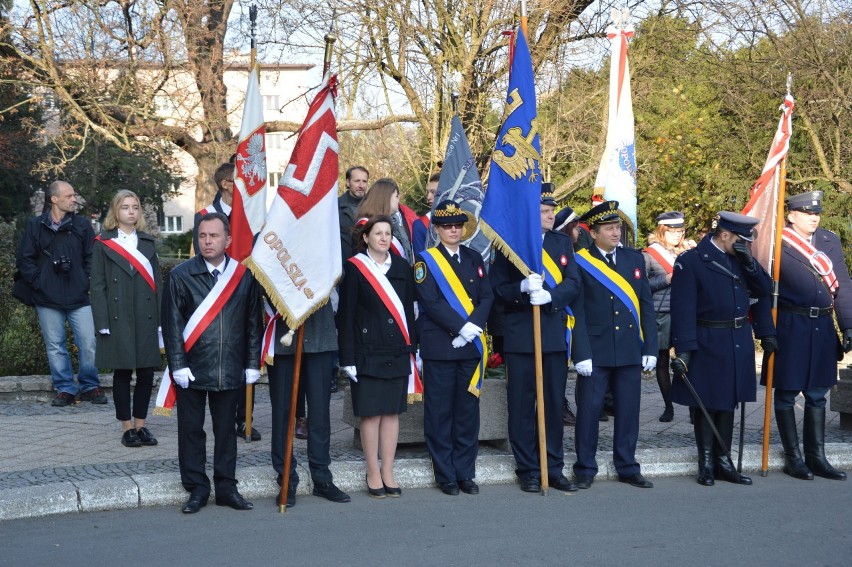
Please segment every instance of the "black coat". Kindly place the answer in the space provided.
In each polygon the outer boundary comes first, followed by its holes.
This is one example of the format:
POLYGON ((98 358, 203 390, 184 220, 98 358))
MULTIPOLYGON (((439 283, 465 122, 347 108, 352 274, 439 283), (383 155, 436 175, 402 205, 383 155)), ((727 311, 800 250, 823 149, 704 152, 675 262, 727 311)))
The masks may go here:
MULTIPOLYGON (((189 352, 185 351, 182 333, 189 318, 214 286, 213 276, 208 272, 204 259, 198 255, 174 268, 170 273, 162 301, 162 328, 169 367, 173 370, 189 367, 196 379, 190 383, 189 388, 218 391, 240 388, 245 384, 245 369, 259 369, 262 341, 262 309, 260 288, 250 271, 246 270, 229 300, 203 333, 189 352)), ((236 261, 230 257, 229 262, 236 261)))
POLYGON ((34 305, 63 310, 73 310, 90 304, 89 291, 89 277, 91 272, 94 232, 88 220, 73 213, 66 214, 56 232, 51 228, 52 220, 48 211, 39 216, 29 219, 23 235, 17 259, 16 265, 23 278, 33 289, 34 305), (53 261, 60 261, 63 257, 71 262, 67 272, 56 271, 53 261))
POLYGON ((416 291, 419 309, 420 353, 422 359, 447 360, 479 359, 479 352, 472 342, 460 348, 453 348, 452 341, 465 323, 470 322, 484 329, 494 300, 493 294, 481 255, 463 245, 459 246, 460 262, 453 260, 443 245, 439 244, 437 248, 454 270, 473 305, 475 310, 465 319, 452 308, 435 280, 434 274, 421 259, 425 252, 416 255, 415 271, 416 291))
MULTIPOLYGON (((153 237, 145 232, 137 232, 138 241, 137 250, 151 262, 157 292, 153 291, 146 281, 128 260, 102 243, 96 243, 93 253, 93 266, 91 280, 91 304, 97 340, 96 362, 99 368, 126 369, 161 367, 161 361, 157 330, 160 325, 160 304, 163 290, 161 273, 153 237), (98 332, 103 329, 109 330, 109 334, 102 335, 98 332)), ((116 238, 117 230, 102 232, 101 238, 105 240, 116 238)))
MULTIPOLYGON (((565 337, 567 317, 564 307, 570 306, 576 318, 572 341, 572 357, 576 362, 591 358, 583 313, 584 308, 583 291, 578 267, 574 258, 572 241, 567 235, 550 230, 544 235, 543 246, 559 265, 564 280, 553 289, 545 281, 544 288, 551 293, 551 303, 541 306, 541 326, 542 352, 567 352, 565 337), (565 262, 560 261, 564 256, 565 262)), ((520 286, 525 277, 502 253, 495 253, 489 276, 497 299, 504 306, 504 352, 534 353, 533 312, 529 293, 521 293, 520 286)))
POLYGON ((410 375, 410 356, 417 342, 414 320, 413 304, 415 299, 414 283, 411 269, 403 258, 391 253, 392 264, 386 276, 402 302, 412 346, 407 345, 395 320, 371 285, 351 261, 344 262, 344 274, 340 287, 340 302, 337 316, 340 353, 340 366, 355 366, 359 375, 365 375, 378 378, 397 378, 410 375))

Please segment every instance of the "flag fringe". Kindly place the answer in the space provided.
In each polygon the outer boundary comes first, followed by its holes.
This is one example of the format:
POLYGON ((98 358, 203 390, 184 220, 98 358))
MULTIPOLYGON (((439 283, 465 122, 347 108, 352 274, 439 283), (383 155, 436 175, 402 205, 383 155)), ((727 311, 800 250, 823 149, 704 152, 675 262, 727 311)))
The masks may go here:
POLYGON ((422 396, 424 396, 420 393, 409 393, 407 396, 407 402, 408 404, 412 404, 418 402, 422 402, 422 396))
POLYGON ((152 415, 167 417, 172 417, 172 409, 163 407, 155 407, 152 411, 152 415))
POLYGON ((470 384, 468 387, 468 392, 472 394, 476 397, 479 398, 481 393, 481 388, 477 387, 476 385, 470 384))
POLYGON ((532 271, 510 247, 501 236, 484 221, 480 218, 480 230, 492 241, 492 245, 505 255, 511 263, 520 271, 526 275, 532 274, 532 271))

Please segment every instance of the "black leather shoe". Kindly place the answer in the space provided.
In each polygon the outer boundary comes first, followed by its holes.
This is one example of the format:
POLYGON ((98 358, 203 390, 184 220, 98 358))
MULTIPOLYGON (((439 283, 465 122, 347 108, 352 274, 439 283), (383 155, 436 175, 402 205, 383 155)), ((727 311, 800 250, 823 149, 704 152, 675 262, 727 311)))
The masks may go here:
POLYGON ((154 446, 158 444, 157 440, 151 433, 148 428, 143 426, 136 430, 136 434, 138 438, 142 445, 147 446, 154 446))
POLYGON ((131 428, 124 432, 120 442, 126 447, 141 447, 142 443, 137 434, 135 429, 131 428))
POLYGON ((521 479, 520 483, 522 491, 526 492, 535 493, 541 493, 541 484, 539 478, 528 478, 526 479, 521 479))
POLYGON ((227 506, 237 510, 249 510, 253 509, 253 504, 242 497, 237 491, 221 496, 217 495, 215 502, 217 506, 227 506))
POLYGON ((575 492, 579 489, 575 484, 568 480, 564 475, 560 475, 560 476, 549 479, 549 485, 553 488, 561 491, 568 492, 575 492))
MULTIPOLYGON (((296 495, 297 485, 290 485, 287 492, 287 499, 285 504, 287 508, 291 508, 295 506, 296 500, 296 495)), ((275 505, 276 507, 280 506, 282 490, 280 488, 275 501, 275 505)))
POLYGON ((313 495, 322 497, 332 502, 339 503, 345 503, 350 502, 351 498, 336 486, 332 481, 328 483, 314 483, 313 491, 313 495))
POLYGON ((387 497, 385 490, 384 485, 379 488, 374 488, 370 487, 368 479, 368 475, 365 474, 365 482, 367 486, 369 496, 373 498, 382 499, 387 497))
POLYGON ((673 411, 673 407, 666 407, 664 411, 659 418, 659 421, 666 423, 673 421, 674 412, 673 411))
POLYGON ((636 474, 628 476, 623 476, 619 475, 618 478, 619 482, 630 484, 632 486, 642 488, 653 488, 653 483, 645 479, 640 473, 636 473, 636 474))
POLYGON ((466 480, 462 480, 458 482, 458 486, 461 491, 467 494, 475 495, 479 493, 479 486, 471 479, 466 480))
MULTIPOLYGON (((245 422, 241 422, 236 424, 236 430, 237 436, 246 439, 246 431, 247 427, 245 422)), ((261 435, 256 427, 252 427, 251 436, 251 441, 261 441, 261 435)))
POLYGON ((447 482, 443 483, 439 483, 439 486, 442 492, 447 495, 455 496, 459 494, 459 487, 458 483, 454 482, 447 482))
POLYGON ((594 481, 594 477, 590 475, 575 475, 575 484, 578 489, 589 489, 592 485, 594 481))
POLYGON ((185 514, 193 514, 199 512, 202 507, 206 506, 208 501, 208 497, 206 496, 203 497, 199 495, 191 495, 187 501, 182 508, 182 512, 185 514))

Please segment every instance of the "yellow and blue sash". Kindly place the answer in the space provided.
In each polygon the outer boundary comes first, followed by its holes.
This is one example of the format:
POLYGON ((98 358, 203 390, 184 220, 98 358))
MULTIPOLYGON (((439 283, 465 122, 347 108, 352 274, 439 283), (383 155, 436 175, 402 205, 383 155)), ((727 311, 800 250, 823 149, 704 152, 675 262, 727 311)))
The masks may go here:
POLYGON ((628 309, 634 318, 639 332, 640 343, 644 345, 644 336, 640 320, 640 308, 638 298, 634 290, 624 278, 602 261, 593 257, 587 248, 575 253, 578 265, 616 296, 628 309))
MULTIPOLYGON (((434 278, 439 288, 452 309, 466 320, 474 310, 472 302, 457 275, 447 260, 436 247, 425 250, 421 256, 434 278)), ((479 398, 483 378, 486 366, 487 352, 487 343, 484 330, 481 335, 475 338, 473 342, 480 354, 480 361, 469 383, 468 391, 479 398)))
MULTIPOLYGON (((545 249, 542 250, 544 273, 544 281, 553 289, 561 283, 563 279, 561 271, 557 264, 545 249)), ((575 325, 575 317, 570 307, 566 305, 564 309, 567 315, 566 333, 565 338, 567 349, 567 355, 570 360, 571 356, 572 332, 575 325)))

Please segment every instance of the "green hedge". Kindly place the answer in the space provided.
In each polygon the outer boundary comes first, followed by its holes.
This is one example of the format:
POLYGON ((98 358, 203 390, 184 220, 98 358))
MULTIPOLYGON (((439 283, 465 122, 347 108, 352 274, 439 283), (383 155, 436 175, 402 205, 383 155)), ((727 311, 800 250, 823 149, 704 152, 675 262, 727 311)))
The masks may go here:
MULTIPOLYGON (((0 376, 29 375, 44 375, 49 374, 46 352, 40 331, 35 309, 23 305, 11 296, 11 290, 15 268, 15 256, 19 243, 19 233, 13 224, 0 223, 0 242, 15 243, 13 245, 0 248, 0 376)), ((170 270, 185 260, 161 259, 161 269, 165 283, 170 270)), ((68 334, 69 340, 68 347, 76 369, 76 348, 73 344, 69 328, 68 334)))

